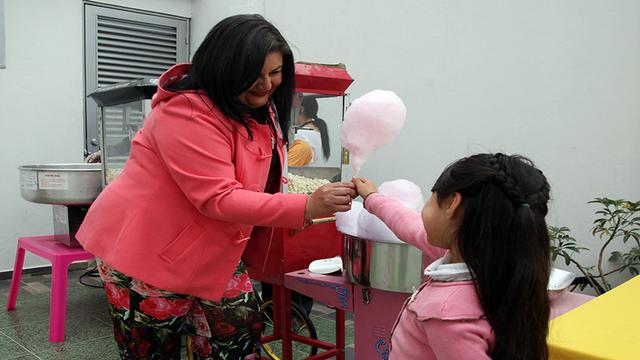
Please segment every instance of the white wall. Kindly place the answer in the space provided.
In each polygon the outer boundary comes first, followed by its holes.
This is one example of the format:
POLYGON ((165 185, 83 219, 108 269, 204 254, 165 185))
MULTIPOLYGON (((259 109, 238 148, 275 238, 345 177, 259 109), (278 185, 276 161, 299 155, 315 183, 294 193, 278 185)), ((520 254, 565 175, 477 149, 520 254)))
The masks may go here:
POLYGON ((427 192, 445 165, 463 156, 488 151, 523 154, 531 157, 549 178, 554 193, 549 223, 569 226, 577 238, 594 248, 584 259, 593 262, 597 241, 589 239, 595 207, 585 204, 595 197, 639 199, 640 157, 640 52, 640 2, 587 0, 485 1, 399 1, 369 0, 351 1, 327 0, 319 2, 283 0, 266 2, 265 16, 274 22, 293 45, 299 60, 331 63, 344 62, 355 80, 350 89, 353 99, 372 89, 393 89, 406 103, 408 116, 405 128, 395 142, 374 154, 361 172, 378 182, 399 178, 413 180, 427 192))
POLYGON ((204 38, 214 25, 223 19, 229 16, 239 14, 264 14, 265 4, 265 0, 224 0, 220 1, 204 0, 191 0, 193 15, 191 25, 191 53, 193 54, 204 38))
MULTIPOLYGON (((585 203, 596 196, 640 198, 638 187, 640 156, 640 44, 640 2, 632 0, 608 1, 595 0, 441 1, 326 0, 317 2, 286 0, 250 0, 108 1, 185 17, 192 11, 192 49, 196 48, 212 26, 226 16, 239 13, 261 13, 273 22, 291 42, 298 60, 346 64, 355 81, 350 90, 353 99, 375 88, 395 90, 408 106, 407 124, 396 141, 373 155, 361 172, 378 182, 403 177, 420 184, 426 193, 445 165, 462 156, 483 151, 517 152, 531 157, 548 176, 554 191, 549 223, 570 226, 579 240, 588 239, 594 208, 585 203)), ((7 70, 0 70, 0 165, 5 173, 0 179, 2 202, 0 209, 0 271, 11 267, 17 235, 42 234, 51 232, 50 208, 25 202, 19 196, 16 166, 22 164, 81 160, 82 136, 82 11, 81 1, 6 0, 7 46, 7 70)))
MULTIPOLYGON (((0 168, 2 172, 0 183, 0 271, 11 269, 13 265, 17 237, 22 236, 52 234, 51 206, 26 202, 20 196, 17 166, 27 164, 81 162, 83 158, 83 58, 83 6, 81 0, 5 0, 6 46, 6 69, 0 69, 0 168)), ((121 0, 109 0, 102 3, 115 3, 140 9, 187 17, 191 17, 191 3, 187 0, 139 0, 134 2, 121 0)), ((27 256, 25 266, 29 267, 48 263, 35 256, 27 256)))

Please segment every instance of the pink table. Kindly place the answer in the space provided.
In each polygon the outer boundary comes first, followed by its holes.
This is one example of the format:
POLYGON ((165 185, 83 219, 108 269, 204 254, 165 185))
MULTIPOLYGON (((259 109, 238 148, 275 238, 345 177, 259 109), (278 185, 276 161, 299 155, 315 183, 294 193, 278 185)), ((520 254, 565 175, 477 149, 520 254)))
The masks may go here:
POLYGON ((49 341, 54 342, 59 342, 64 341, 65 328, 66 308, 67 273, 70 264, 76 261, 93 259, 93 256, 80 247, 74 248, 68 247, 60 242, 54 240, 52 236, 33 236, 18 238, 18 244, 7 306, 6 307, 7 311, 14 310, 20 286, 20 280, 24 262, 25 252, 28 251, 37 255, 50 261, 52 265, 52 275, 50 309, 49 341))

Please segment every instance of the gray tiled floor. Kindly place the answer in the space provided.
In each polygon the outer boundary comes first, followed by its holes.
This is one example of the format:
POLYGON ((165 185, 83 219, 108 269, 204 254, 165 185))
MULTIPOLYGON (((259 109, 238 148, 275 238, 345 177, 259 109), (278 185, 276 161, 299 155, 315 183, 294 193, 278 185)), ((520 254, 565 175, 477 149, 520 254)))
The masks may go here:
MULTIPOLYGON (((11 359, 91 360, 95 359, 114 360, 119 358, 113 337, 108 312, 108 305, 103 290, 85 286, 78 283, 78 278, 86 270, 78 270, 69 272, 69 282, 67 296, 67 313, 65 342, 55 344, 48 341, 50 281, 50 274, 29 275, 24 273, 15 311, 5 311, 10 280, 0 280, 0 302, 2 306, 0 313, 0 360, 11 359)), ((322 304, 316 303, 313 308, 311 317, 321 340, 332 343, 335 339, 334 311, 322 304)), ((353 359, 353 323, 348 313, 347 320, 347 359, 353 359)), ((304 359, 304 354, 294 354, 295 359, 304 359)), ((85 278, 88 283, 98 284, 91 278, 85 278)))

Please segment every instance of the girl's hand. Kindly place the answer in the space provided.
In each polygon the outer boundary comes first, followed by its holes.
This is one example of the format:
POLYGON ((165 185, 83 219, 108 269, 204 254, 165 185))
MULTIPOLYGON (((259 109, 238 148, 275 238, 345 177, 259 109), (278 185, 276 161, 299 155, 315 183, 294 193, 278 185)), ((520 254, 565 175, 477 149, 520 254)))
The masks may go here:
POLYGON ((353 178, 352 181, 355 186, 358 193, 363 199, 364 200, 372 193, 377 192, 377 188, 375 184, 371 181, 365 178, 353 178))
POLYGON ((332 183, 323 185, 308 197, 305 210, 305 219, 308 220, 332 214, 336 212, 343 212, 351 209, 351 200, 357 196, 354 184, 349 182, 341 182, 339 183, 332 183))

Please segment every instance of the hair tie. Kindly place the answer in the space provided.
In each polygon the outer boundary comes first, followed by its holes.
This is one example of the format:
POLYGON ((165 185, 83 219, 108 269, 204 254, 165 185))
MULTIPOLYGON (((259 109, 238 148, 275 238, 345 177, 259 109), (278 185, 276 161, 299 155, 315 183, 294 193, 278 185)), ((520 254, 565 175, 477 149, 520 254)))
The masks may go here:
POLYGON ((523 207, 529 208, 530 207, 529 203, 525 202, 521 203, 519 203, 521 204, 518 206, 523 207))

